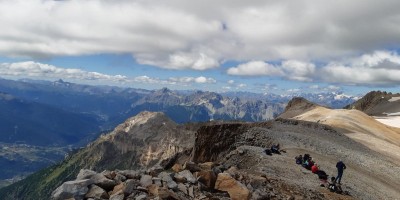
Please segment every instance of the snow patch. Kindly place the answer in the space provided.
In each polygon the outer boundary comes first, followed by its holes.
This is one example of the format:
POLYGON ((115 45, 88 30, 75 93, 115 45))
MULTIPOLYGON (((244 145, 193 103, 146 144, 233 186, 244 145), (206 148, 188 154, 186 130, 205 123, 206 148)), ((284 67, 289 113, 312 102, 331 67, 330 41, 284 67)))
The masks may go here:
POLYGON ((393 97, 387 101, 391 102, 394 102, 400 100, 400 97, 393 97))
MULTIPOLYGON (((400 116, 392 116, 394 117, 375 117, 376 120, 386 125, 394 127, 400 128, 400 116)), ((400 113, 398 114, 400 115, 400 113)))

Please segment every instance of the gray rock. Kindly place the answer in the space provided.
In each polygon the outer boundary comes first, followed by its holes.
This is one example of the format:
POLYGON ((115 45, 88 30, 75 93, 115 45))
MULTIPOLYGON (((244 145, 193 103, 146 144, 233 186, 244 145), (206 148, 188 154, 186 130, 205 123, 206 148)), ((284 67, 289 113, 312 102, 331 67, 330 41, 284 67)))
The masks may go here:
POLYGON ((140 179, 140 184, 142 187, 146 187, 152 184, 152 176, 148 175, 142 175, 140 179))
POLYGON ((117 173, 113 180, 114 180, 118 183, 125 182, 127 178, 123 175, 118 173, 117 173))
POLYGON ((136 180, 132 179, 128 179, 125 183, 125 187, 123 191, 125 195, 129 195, 129 194, 133 193, 134 189, 136 189, 139 184, 140 183, 136 180))
POLYGON ((109 199, 110 200, 124 200, 124 194, 113 194, 115 195, 111 195, 109 199))
POLYGON ((184 194, 188 194, 188 189, 184 184, 180 183, 178 185, 178 189, 184 193, 184 194))
POLYGON ((192 196, 190 197, 194 198, 194 188, 195 187, 191 186, 188 188, 188 192, 189 196, 192 196))
POLYGON ((164 171, 164 168, 163 167, 159 165, 156 165, 147 170, 147 173, 151 175, 152 176, 158 176, 160 172, 164 171))
POLYGON ((177 173, 175 175, 174 173, 174 178, 176 182, 185 183, 187 182, 187 179, 183 176, 177 173))
POLYGON ((90 185, 89 187, 89 191, 86 193, 85 198, 103 199, 108 199, 109 197, 108 193, 103 189, 99 187, 96 185, 90 185))
POLYGON ((97 174, 96 172, 88 169, 81 169, 78 175, 77 176, 76 180, 80 180, 89 179, 93 176, 97 174))
POLYGON ((93 183, 109 192, 111 190, 118 184, 116 181, 112 180, 109 179, 102 174, 97 174, 93 176, 92 175, 91 179, 93 182, 93 183))
POLYGON ((184 170, 178 173, 178 174, 186 178, 187 181, 193 184, 196 184, 197 182, 197 180, 189 170, 184 170))
POLYGON ((173 190, 177 189, 178 185, 175 181, 169 181, 171 182, 167 182, 167 186, 169 189, 173 189, 173 190))
POLYGON ((189 161, 185 163, 183 167, 185 169, 190 171, 191 172, 201 171, 201 169, 196 163, 189 161))
POLYGON ((136 197, 135 196, 135 200, 145 200, 147 197, 147 195, 143 194, 144 195, 140 195, 136 197))
POLYGON ((162 186, 162 184, 161 179, 157 177, 154 177, 152 178, 153 184, 160 186, 162 186))
POLYGON ((83 180, 69 181, 64 183, 55 190, 52 192, 51 199, 54 200, 62 200, 66 199, 73 198, 77 200, 82 200, 84 199, 84 195, 88 192, 88 185, 92 184, 94 182, 93 181, 89 179, 85 179, 83 180))
POLYGON ((106 177, 106 178, 110 179, 114 179, 115 175, 116 177, 116 172, 114 171, 105 170, 102 172, 100 173, 106 177))
POLYGON ((128 179, 138 179, 138 181, 141 177, 141 173, 139 171, 131 170, 121 170, 123 171, 118 171, 116 172, 124 176, 128 179))
POLYGON ((174 181, 173 180, 171 174, 166 172, 161 172, 158 176, 165 184, 166 182, 166 186, 171 189, 177 189, 178 186, 176 182, 174 181))

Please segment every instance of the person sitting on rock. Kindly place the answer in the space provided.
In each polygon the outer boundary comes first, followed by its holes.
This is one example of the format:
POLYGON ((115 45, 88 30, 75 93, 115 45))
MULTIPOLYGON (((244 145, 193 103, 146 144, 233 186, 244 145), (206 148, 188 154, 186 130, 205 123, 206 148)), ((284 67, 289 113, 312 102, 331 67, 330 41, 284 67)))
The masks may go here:
POLYGON ((336 182, 336 178, 335 177, 331 177, 331 181, 329 182, 328 189, 332 192, 336 192, 337 188, 336 182))
POLYGON ((308 162, 310 161, 306 160, 305 160, 302 165, 303 167, 307 169, 307 168, 309 164, 308 162))
POLYGON ((303 164, 304 162, 305 164, 306 160, 307 162, 310 157, 310 155, 308 154, 304 154, 303 159, 303 164))
POLYGON ((296 161, 296 164, 302 164, 303 160, 303 159, 302 155, 297 156, 295 157, 296 161))
POLYGON ((272 153, 280 154, 280 150, 279 152, 280 147, 279 143, 275 145, 270 146, 272 147, 271 148, 272 153))
POLYGON ((311 169, 314 164, 314 163, 311 156, 310 158, 309 156, 308 162, 307 160, 307 164, 305 168, 309 170, 311 170, 311 169))
POLYGON ((312 173, 317 174, 318 170, 319 172, 318 165, 315 163, 311 168, 312 173))

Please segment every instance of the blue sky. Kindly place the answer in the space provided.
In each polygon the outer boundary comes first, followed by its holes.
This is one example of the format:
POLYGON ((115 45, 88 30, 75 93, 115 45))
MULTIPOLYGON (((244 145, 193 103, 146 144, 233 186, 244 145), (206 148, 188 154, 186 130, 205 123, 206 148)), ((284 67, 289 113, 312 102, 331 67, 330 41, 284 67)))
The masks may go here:
POLYGON ((362 94, 372 90, 384 90, 399 93, 400 73, 400 57, 399 53, 400 41, 400 14, 396 8, 400 8, 400 2, 363 0, 326 2, 306 0, 290 1, 255 0, 251 1, 228 0, 199 2, 179 0, 167 1, 156 0, 142 1, 63 1, 37 0, 27 1, 17 0, 15 1, 0 1, 0 26, 4 27, 0 33, 0 77, 14 79, 24 78, 54 80, 61 78, 67 81, 89 84, 103 84, 150 89, 168 87, 172 89, 189 90, 195 89, 215 91, 244 91, 282 94, 304 92, 343 92, 347 94, 362 94))

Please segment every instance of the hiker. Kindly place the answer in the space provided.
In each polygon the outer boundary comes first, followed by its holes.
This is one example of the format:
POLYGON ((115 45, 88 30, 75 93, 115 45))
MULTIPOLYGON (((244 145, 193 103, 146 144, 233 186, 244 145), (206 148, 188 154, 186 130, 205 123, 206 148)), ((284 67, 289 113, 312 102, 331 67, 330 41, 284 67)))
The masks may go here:
POLYGON ((272 156, 272 151, 269 149, 265 149, 264 151, 267 155, 272 156))
POLYGON ((295 157, 296 163, 297 164, 302 164, 303 160, 303 159, 302 155, 297 156, 295 157))
POLYGON ((317 174, 319 179, 322 180, 323 180, 327 181, 328 177, 328 176, 325 171, 321 170, 319 170, 315 173, 317 174))
POLYGON ((275 145, 270 146, 272 147, 271 148, 272 153, 280 154, 279 150, 280 146, 279 143, 275 145))
POLYGON ((303 167, 304 167, 309 170, 311 170, 311 169, 314 164, 313 160, 312 162, 312 157, 309 157, 308 160, 307 160, 303 163, 303 167))
POLYGON ((346 165, 340 160, 336 165, 337 171, 338 169, 338 174, 336 178, 336 182, 339 184, 341 184, 341 181, 344 169, 346 169, 346 165))
POLYGON ((317 173, 319 170, 317 164, 315 163, 311 168, 312 173, 317 174, 317 173))
POLYGON ((303 164, 304 162, 305 164, 306 160, 307 162, 310 157, 310 155, 308 154, 304 154, 303 159, 303 164))

